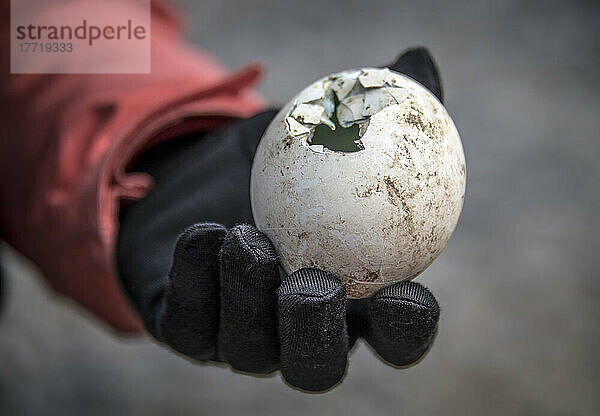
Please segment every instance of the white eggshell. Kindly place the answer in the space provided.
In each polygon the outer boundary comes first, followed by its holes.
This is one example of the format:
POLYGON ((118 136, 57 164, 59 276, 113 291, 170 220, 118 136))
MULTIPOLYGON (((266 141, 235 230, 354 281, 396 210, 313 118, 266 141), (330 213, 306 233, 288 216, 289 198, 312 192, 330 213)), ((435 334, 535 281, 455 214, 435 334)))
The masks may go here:
POLYGON ((251 178, 251 203, 256 226, 268 235, 278 253, 282 267, 289 273, 304 267, 316 267, 333 273, 346 284, 348 298, 365 298, 380 287, 391 282, 414 278, 432 263, 446 245, 457 223, 462 207, 465 189, 465 159, 459 135, 448 113, 436 97, 414 80, 387 69, 368 68, 329 75, 310 85, 287 104, 272 121, 259 144, 253 163, 251 178), (360 143, 364 149, 354 152, 333 151, 310 142, 317 119, 324 117, 323 124, 334 125, 316 106, 330 107, 331 92, 335 92, 341 100, 337 114, 341 125, 359 124, 361 132, 360 143))

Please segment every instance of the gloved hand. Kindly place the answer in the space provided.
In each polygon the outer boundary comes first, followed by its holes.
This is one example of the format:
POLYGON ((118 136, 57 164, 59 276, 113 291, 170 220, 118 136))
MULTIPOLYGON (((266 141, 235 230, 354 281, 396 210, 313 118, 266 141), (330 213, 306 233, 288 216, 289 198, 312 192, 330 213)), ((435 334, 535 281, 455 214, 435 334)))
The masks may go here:
MULTIPOLYGON (((233 122, 225 129, 178 139, 153 147, 138 158, 132 170, 147 172, 155 179, 155 186, 144 199, 122 208, 117 260, 122 285, 152 336, 172 349, 195 360, 225 361, 236 370, 256 374, 267 374, 279 369, 287 382, 296 387, 312 391, 326 390, 339 382, 345 373, 348 353, 358 337, 364 338, 384 360, 395 366, 404 366, 416 362, 429 347, 437 330, 439 307, 433 295, 421 283, 401 282, 380 289, 369 299, 347 300, 344 285, 332 274, 316 269, 301 269, 288 276, 280 276, 276 254, 268 238, 253 226, 249 197, 249 177, 253 155, 260 139, 275 111, 269 111, 247 119, 233 122)), ((411 76, 428 88, 441 100, 442 95, 438 73, 428 52, 423 47, 405 52, 390 68, 411 76)))

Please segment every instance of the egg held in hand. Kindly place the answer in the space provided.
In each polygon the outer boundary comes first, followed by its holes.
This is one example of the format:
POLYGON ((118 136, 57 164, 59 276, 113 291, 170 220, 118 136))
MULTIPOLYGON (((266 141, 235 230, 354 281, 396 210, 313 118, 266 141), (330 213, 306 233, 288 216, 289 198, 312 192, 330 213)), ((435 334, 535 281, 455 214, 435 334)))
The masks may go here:
POLYGON ((367 298, 377 289, 392 282, 414 278, 429 266, 445 247, 457 223, 462 207, 465 189, 465 161, 460 137, 452 120, 439 100, 419 83, 403 75, 387 69, 366 68, 333 74, 311 84, 290 101, 272 121, 262 137, 253 162, 251 178, 251 203, 256 226, 269 237, 278 253, 282 267, 288 273, 304 267, 316 267, 333 273, 346 284, 348 298, 367 298))

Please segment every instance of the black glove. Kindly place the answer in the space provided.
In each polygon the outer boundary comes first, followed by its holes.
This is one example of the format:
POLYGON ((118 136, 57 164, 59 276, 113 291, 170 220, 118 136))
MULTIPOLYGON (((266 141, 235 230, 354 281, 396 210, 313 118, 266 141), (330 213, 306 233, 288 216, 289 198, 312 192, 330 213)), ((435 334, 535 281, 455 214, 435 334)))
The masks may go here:
MULTIPOLYGON (((230 123, 226 129, 182 138, 155 146, 139 157, 131 170, 148 172, 155 179, 155 186, 145 198, 129 206, 122 207, 117 259, 122 285, 151 335, 174 350, 195 360, 225 361, 238 371, 263 374, 280 369, 283 376, 293 386, 312 391, 325 390, 339 382, 345 373, 348 352, 358 337, 364 337, 384 360, 396 366, 405 366, 418 360, 432 343, 437 327, 439 308, 434 296, 423 286, 414 282, 402 282, 380 289, 370 299, 346 300, 345 286, 334 276, 319 269, 303 269, 281 279, 274 250, 267 237, 253 226, 249 197, 249 180, 252 159, 261 136, 276 112, 269 111, 251 118, 230 123)), ((403 72, 419 81, 441 99, 442 95, 438 73, 428 51, 421 48, 405 52, 390 68, 403 72)))

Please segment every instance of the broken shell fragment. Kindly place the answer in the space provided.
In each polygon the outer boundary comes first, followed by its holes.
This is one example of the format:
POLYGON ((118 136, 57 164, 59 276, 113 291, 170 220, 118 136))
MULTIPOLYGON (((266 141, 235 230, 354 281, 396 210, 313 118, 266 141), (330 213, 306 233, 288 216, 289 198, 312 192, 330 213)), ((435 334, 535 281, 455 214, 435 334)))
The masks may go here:
POLYGON ((287 117, 285 121, 289 132, 295 137, 303 136, 307 136, 310 132, 310 129, 306 127, 302 124, 292 117, 287 117))
POLYGON ((354 95, 343 100, 340 104, 337 109, 337 117, 341 126, 345 128, 362 120, 365 120, 367 114, 363 114, 365 103, 365 95, 354 95))
POLYGON ((358 77, 359 81, 364 88, 383 87, 392 76, 390 71, 386 68, 381 69, 363 69, 358 77))
POLYGON ((432 263, 446 245, 457 223, 462 207, 465 188, 465 161, 459 134, 444 107, 432 94, 416 81, 388 69, 365 68, 333 74, 312 83, 289 102, 271 122, 258 147, 253 164, 251 178, 251 201, 255 223, 271 240, 279 255, 282 267, 289 273, 304 267, 316 267, 333 273, 345 283, 349 299, 367 297, 377 289, 392 282, 414 278, 432 263))
POLYGON ((343 77, 339 77, 334 80, 331 86, 331 88, 336 94, 339 101, 342 101, 352 90, 357 80, 351 78, 343 77))
POLYGON ((291 117, 298 121, 303 123, 314 124, 319 124, 323 118, 325 110, 322 106, 313 104, 306 104, 304 103, 297 106, 291 114, 291 117))

